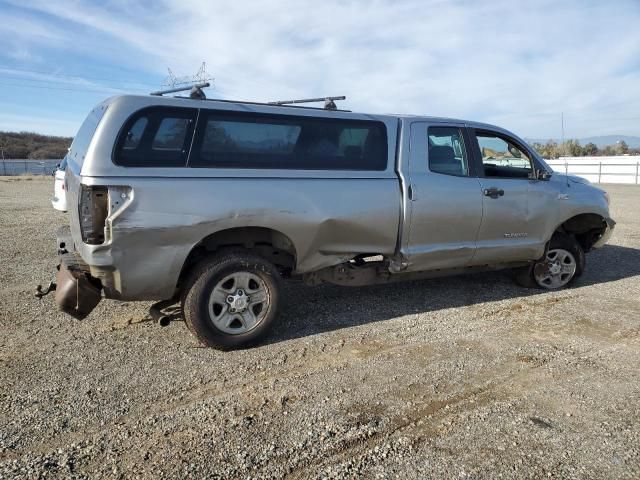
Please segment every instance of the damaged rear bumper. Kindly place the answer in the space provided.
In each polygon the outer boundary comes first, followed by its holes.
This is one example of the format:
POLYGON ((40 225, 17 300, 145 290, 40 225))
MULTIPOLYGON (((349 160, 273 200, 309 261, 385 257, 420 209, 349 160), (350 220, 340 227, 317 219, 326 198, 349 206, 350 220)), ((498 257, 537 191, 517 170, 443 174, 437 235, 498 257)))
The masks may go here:
POLYGON ((44 293, 39 286, 36 296, 40 297, 55 289, 55 301, 59 309, 77 319, 84 319, 98 304, 102 297, 102 286, 100 280, 91 276, 89 267, 74 249, 72 239, 68 227, 64 227, 57 232, 57 245, 60 262, 57 268, 56 279, 44 293))
POLYGON ((59 309, 77 319, 84 319, 97 306, 101 299, 101 287, 100 282, 93 278, 83 269, 78 267, 77 262, 72 261, 66 256, 74 254, 66 254, 61 257, 61 261, 56 276, 56 281, 55 300, 59 309))

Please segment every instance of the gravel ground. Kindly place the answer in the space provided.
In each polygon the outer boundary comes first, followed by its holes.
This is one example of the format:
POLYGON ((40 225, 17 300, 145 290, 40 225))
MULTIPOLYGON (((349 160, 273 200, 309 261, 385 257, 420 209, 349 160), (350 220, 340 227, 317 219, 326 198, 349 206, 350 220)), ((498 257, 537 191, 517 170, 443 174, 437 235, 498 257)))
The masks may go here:
POLYGON ((34 285, 48 281, 55 265, 54 232, 67 218, 50 207, 51 178, 0 178, 0 328, 0 478, 349 478, 361 476, 368 478, 640 478, 640 187, 608 186, 618 226, 609 246, 587 255, 587 272, 571 289, 550 293, 517 288, 505 272, 354 289, 325 286, 310 288, 292 283, 286 287, 284 311, 271 337, 261 347, 225 353, 200 347, 179 318, 163 329, 149 320, 147 303, 104 302, 85 320, 80 322, 57 312, 51 295, 38 302, 32 295, 34 285))

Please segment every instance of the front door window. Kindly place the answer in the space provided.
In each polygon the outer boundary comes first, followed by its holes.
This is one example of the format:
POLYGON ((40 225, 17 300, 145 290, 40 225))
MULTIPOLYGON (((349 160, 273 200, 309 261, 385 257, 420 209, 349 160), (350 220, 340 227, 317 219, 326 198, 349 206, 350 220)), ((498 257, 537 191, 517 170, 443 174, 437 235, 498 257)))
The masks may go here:
POLYGON ((528 178, 532 170, 532 162, 529 156, 522 150, 513 143, 503 137, 488 133, 477 132, 476 137, 481 156, 485 177, 510 178, 528 178))

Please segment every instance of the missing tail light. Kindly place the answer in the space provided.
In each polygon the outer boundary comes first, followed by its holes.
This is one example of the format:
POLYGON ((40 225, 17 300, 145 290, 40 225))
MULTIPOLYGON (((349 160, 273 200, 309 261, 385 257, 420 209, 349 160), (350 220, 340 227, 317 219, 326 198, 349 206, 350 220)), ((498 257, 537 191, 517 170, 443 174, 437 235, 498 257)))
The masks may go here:
POLYGON ((107 217, 109 204, 107 187, 103 186, 92 186, 82 185, 81 189, 79 207, 79 220, 82 238, 84 243, 94 245, 98 245, 104 243, 105 239, 105 220, 107 217))

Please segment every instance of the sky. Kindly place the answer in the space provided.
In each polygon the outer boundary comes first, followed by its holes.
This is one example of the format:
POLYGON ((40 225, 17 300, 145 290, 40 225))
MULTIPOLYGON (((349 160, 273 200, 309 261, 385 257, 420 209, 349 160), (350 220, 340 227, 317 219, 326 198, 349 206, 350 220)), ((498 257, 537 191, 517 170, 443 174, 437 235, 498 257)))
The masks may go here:
POLYGON ((215 82, 207 97, 261 101, 334 95, 347 95, 340 107, 368 113, 397 113, 454 117, 497 124, 527 138, 560 138, 562 113, 567 139, 599 135, 640 135, 640 0, 535 0, 386 0, 260 1, 166 0, 130 2, 123 0, 0 0, 0 130, 25 131, 73 136, 88 111, 107 97, 123 93, 146 94, 161 87, 171 69, 176 76, 194 75, 204 61, 215 82))

